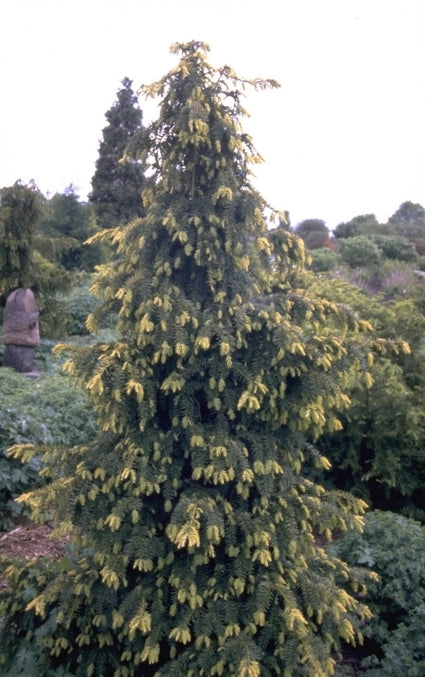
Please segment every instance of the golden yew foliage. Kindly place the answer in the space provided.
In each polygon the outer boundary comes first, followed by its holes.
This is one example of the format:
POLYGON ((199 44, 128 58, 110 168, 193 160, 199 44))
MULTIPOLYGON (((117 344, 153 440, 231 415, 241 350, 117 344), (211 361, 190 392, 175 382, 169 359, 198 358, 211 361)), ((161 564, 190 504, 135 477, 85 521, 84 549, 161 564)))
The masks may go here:
POLYGON ((77 557, 50 581, 28 605, 44 624, 55 613, 55 625, 43 641, 46 652, 78 675, 125 677, 140 675, 266 677, 273 675, 327 677, 333 673, 339 641, 358 641, 355 617, 368 615, 366 607, 342 588, 351 579, 354 594, 362 579, 318 544, 315 536, 360 526, 365 505, 350 496, 329 492, 308 478, 305 465, 327 468, 328 460, 317 453, 311 442, 325 430, 338 427, 337 411, 347 403, 342 381, 350 361, 344 339, 348 328, 361 325, 326 300, 309 297, 297 284, 304 267, 304 247, 281 226, 269 230, 266 203, 250 184, 250 164, 260 159, 240 124, 242 89, 249 83, 260 89, 276 83, 240 80, 228 67, 213 69, 206 60, 207 47, 199 42, 174 47, 182 56, 176 68, 144 92, 161 97, 158 120, 128 150, 129 157, 141 157, 149 164, 151 183, 142 193, 145 216, 95 237, 113 242, 116 252, 112 262, 100 270, 94 286, 102 301, 87 323, 92 331, 105 313, 117 315, 118 340, 74 351, 66 366, 70 376, 85 385, 96 407, 102 432, 93 443, 61 454, 63 478, 27 498, 37 514, 49 507, 58 523, 71 524, 77 557))

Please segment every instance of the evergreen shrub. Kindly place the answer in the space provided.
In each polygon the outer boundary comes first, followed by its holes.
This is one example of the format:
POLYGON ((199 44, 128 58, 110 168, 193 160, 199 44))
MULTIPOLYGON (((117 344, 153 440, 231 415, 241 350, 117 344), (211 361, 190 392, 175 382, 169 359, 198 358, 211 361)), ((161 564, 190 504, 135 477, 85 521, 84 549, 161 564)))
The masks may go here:
MULTIPOLYGON (((16 621, 25 635, 20 641, 18 649, 9 662, 1 667, 1 677, 75 677, 65 667, 48 661, 48 652, 44 645, 43 638, 48 630, 49 623, 40 629, 35 611, 30 611, 24 615, 16 614, 16 621)), ((56 563, 47 558, 42 558, 24 563, 12 560, 7 561, 3 558, 0 562, 0 572, 3 582, 6 575, 15 597, 15 610, 27 604, 32 592, 40 588, 53 579, 59 570, 64 570, 65 566, 63 561, 56 563)), ((7 589, 2 592, 3 596, 7 597, 11 590, 7 589)), ((49 619, 50 627, 54 619, 49 619)), ((71 562, 68 558, 64 562, 71 562)))

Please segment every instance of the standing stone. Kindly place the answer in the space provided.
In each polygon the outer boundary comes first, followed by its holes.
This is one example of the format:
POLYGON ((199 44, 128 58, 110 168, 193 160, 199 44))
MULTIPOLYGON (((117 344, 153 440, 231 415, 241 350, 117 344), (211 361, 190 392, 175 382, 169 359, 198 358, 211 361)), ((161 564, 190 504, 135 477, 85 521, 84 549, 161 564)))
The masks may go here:
POLYGON ((5 346, 3 358, 3 366, 12 368, 21 373, 33 372, 34 368, 34 348, 39 345, 40 340, 38 319, 39 315, 33 292, 29 289, 19 288, 9 294, 3 313, 3 342, 5 346))

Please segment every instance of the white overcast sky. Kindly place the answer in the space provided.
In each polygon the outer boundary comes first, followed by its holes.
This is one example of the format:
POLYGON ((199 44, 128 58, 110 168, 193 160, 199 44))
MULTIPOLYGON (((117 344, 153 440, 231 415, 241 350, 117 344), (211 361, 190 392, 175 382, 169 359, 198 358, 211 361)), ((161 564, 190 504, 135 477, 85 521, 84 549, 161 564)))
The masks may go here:
MULTIPOLYGON (((171 43, 199 40, 210 44, 209 61, 217 66, 228 64, 241 76, 271 78, 280 81, 281 89, 249 93, 244 104, 251 116, 243 123, 265 161, 255 168, 255 185, 275 209, 288 210, 293 225, 306 218, 322 218, 330 228, 359 214, 374 213, 384 223, 405 200, 425 204, 425 0, 72 0, 0 0, 0 187, 34 179, 44 195, 62 191, 72 182, 83 200, 89 191, 107 110, 112 106, 123 77, 132 79, 134 89, 158 79, 176 64, 177 57, 169 52, 171 43)), ((148 118, 148 107, 142 99, 140 105, 148 118)))

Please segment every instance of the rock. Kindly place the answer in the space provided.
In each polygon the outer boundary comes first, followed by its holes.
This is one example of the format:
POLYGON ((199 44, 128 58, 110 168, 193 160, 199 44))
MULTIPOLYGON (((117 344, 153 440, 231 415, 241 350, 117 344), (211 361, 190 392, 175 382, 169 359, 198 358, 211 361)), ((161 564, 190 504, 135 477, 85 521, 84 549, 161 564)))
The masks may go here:
POLYGON ((3 357, 3 367, 10 367, 21 373, 28 372, 32 372, 35 370, 34 359, 34 348, 32 347, 9 344, 5 346, 3 357))
POLYGON ((3 342, 5 346, 3 357, 3 366, 12 368, 21 373, 34 372, 34 348, 40 343, 39 326, 38 318, 39 314, 33 292, 29 289, 19 288, 8 295, 3 315, 3 342))

